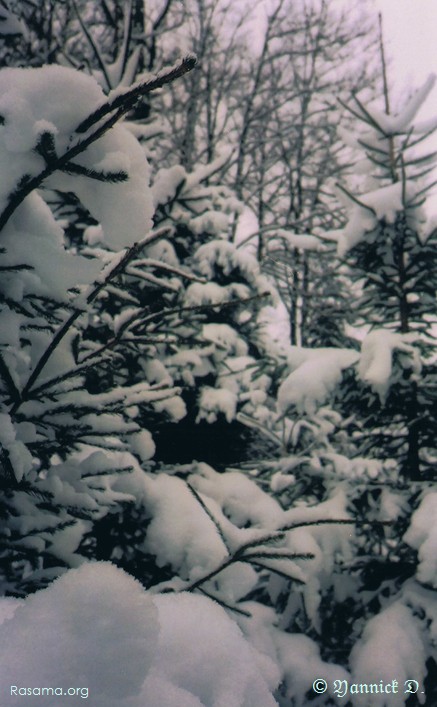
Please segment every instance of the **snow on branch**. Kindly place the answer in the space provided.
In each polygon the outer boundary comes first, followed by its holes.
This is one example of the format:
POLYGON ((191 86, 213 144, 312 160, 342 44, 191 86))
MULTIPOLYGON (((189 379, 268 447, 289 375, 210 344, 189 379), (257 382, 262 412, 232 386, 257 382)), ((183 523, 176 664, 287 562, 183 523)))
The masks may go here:
MULTIPOLYGON (((115 263, 111 262, 103 272, 91 288, 85 299, 86 306, 91 304, 102 290, 117 276, 123 272, 128 265, 138 254, 142 250, 156 240, 167 234, 168 229, 160 229, 159 232, 150 234, 140 241, 124 251, 120 256, 118 253, 114 259, 115 263)), ((15 403, 12 411, 15 413, 18 409, 22 402, 28 398, 36 381, 53 353, 77 319, 83 314, 83 308, 78 306, 70 315, 64 323, 59 327, 50 344, 43 352, 19 397, 15 396, 15 403)), ((2 373, 5 373, 2 368, 2 373)))
POLYGON ((139 99, 151 92, 158 89, 184 75, 190 71, 195 67, 197 60, 193 54, 189 54, 169 69, 164 69, 156 75, 149 76, 145 79, 140 80, 127 89, 121 88, 117 88, 109 94, 110 99, 97 109, 90 115, 76 128, 76 132, 80 134, 85 132, 95 125, 103 118, 116 110, 116 120, 120 119, 124 114, 131 110, 139 99))
POLYGON ((143 330, 147 324, 152 322, 166 319, 171 316, 181 314, 188 312, 198 312, 220 310, 229 307, 240 305, 270 297, 270 293, 261 293, 245 298, 236 298, 225 301, 198 305, 181 306, 160 310, 144 317, 140 311, 132 312, 132 316, 128 317, 120 326, 116 335, 98 349, 86 355, 82 362, 95 357, 101 354, 106 350, 111 348, 117 343, 122 341, 121 337, 130 326, 140 323, 143 330))
MULTIPOLYGON (((37 127, 39 132, 37 141, 33 148, 33 152, 41 156, 46 164, 35 176, 28 172, 22 174, 13 191, 9 193, 6 205, 0 215, 0 230, 2 230, 16 210, 28 195, 38 188, 55 172, 74 174, 104 181, 115 182, 125 181, 129 176, 122 170, 90 170, 73 162, 74 158, 83 153, 117 123, 142 97, 182 76, 193 69, 196 63, 196 57, 189 55, 169 69, 165 69, 155 76, 141 80, 127 89, 119 89, 111 94, 110 99, 106 101, 84 119, 79 124, 72 132, 81 135, 94 128, 89 134, 78 140, 61 154, 56 154, 55 139, 58 128, 49 121, 41 120, 31 128, 34 133, 37 127), (108 116, 107 121, 99 122, 108 116)), ((4 117, 0 115, 0 120, 5 121, 4 117)))

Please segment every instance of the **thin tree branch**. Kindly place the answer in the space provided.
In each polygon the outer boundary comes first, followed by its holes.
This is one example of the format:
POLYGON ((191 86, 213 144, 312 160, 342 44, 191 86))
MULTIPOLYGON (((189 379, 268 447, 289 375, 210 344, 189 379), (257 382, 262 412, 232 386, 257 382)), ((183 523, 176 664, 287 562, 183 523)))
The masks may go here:
MULTIPOLYGON (((16 412, 23 401, 27 399, 35 382, 51 356, 66 334, 74 323, 85 311, 81 308, 73 311, 66 321, 61 326, 56 333, 50 344, 41 356, 15 404, 12 409, 12 413, 16 412)), ((168 229, 162 229, 158 232, 147 236, 139 242, 127 249, 123 257, 110 271, 105 277, 102 282, 97 282, 86 298, 86 304, 90 304, 114 277, 120 274, 131 260, 145 247, 164 235, 168 229)))
POLYGON ((349 198, 355 203, 361 207, 369 211, 377 218, 377 214, 374 208, 366 204, 359 199, 350 192, 345 187, 338 183, 337 182, 337 187, 349 198))
POLYGON ((109 77, 107 71, 105 62, 102 56, 98 47, 83 21, 75 0, 71 0, 72 4, 81 28, 87 40, 93 51, 101 71, 105 79, 108 89, 110 89, 111 85, 109 77))
POLYGON ((106 102, 79 124, 75 132, 80 134, 85 132, 92 127, 103 118, 114 111, 122 109, 122 115, 131 110, 137 100, 151 92, 158 89, 184 75, 190 71, 195 67, 197 60, 195 56, 191 54, 183 58, 180 62, 169 69, 165 69, 158 74, 136 84, 125 91, 116 95, 113 99, 106 102))
POLYGON ((230 548, 221 525, 208 508, 203 500, 194 487, 187 481, 185 481, 188 488, 196 500, 202 508, 214 525, 229 555, 230 553, 230 548))
POLYGON ((17 401, 20 397, 20 393, 14 382, 8 367, 5 362, 0 352, 0 374, 4 381, 8 390, 10 396, 13 401, 17 401))
MULTIPOLYGON (((186 312, 207 311, 218 308, 222 309, 226 307, 235 306, 239 304, 244 304, 256 300, 269 297, 270 295, 268 292, 246 298, 237 299, 202 305, 179 307, 172 308, 151 314, 143 318, 140 322, 143 327, 150 322, 157 320, 166 318, 174 314, 180 314, 186 312)), ((83 359, 81 363, 89 359, 99 355, 115 344, 120 341, 122 335, 130 325, 134 324, 136 319, 138 319, 138 315, 136 312, 130 319, 126 320, 114 337, 96 351, 89 354, 83 359)))
POLYGON ((307 527, 331 524, 336 525, 348 525, 367 526, 365 525, 376 526, 380 525, 385 526, 389 526, 393 525, 393 521, 362 521, 355 519, 321 519, 319 520, 307 521, 286 525, 279 528, 278 530, 282 532, 289 531, 303 527, 307 527))
MULTIPOLYGON (((106 133, 111 128, 133 107, 136 101, 144 95, 163 86, 190 71, 196 64, 195 56, 189 55, 172 68, 162 72, 156 77, 140 83, 128 89, 111 101, 106 102, 83 121, 76 129, 76 133, 84 133, 109 114, 114 113, 110 118, 84 139, 80 140, 63 154, 55 159, 50 159, 43 170, 37 175, 33 176, 27 174, 23 176, 15 191, 10 194, 8 203, 0 216, 0 231, 2 230, 18 207, 30 193, 41 186, 45 179, 58 170, 68 170, 68 163, 106 133)), ((40 136, 40 144, 44 140, 44 136, 40 136)))

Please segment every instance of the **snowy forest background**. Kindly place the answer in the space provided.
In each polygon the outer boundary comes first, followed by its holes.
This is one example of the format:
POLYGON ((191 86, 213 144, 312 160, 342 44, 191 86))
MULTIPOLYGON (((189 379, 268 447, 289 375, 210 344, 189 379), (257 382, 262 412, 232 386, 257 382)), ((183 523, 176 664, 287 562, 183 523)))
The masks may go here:
MULTIPOLYGON (((427 145, 437 123, 415 119, 434 84, 434 76, 394 103, 381 26, 362 2, 344 12, 335 0, 261 0, 258 4, 220 0, 127 0, 0 0, 0 73, 0 622, 0 703, 7 707, 18 702, 9 687, 87 687, 92 706, 165 707, 372 706, 437 704, 437 557, 435 291, 436 228, 426 202, 435 184, 435 156, 427 145), (400 683, 399 694, 334 694, 334 680, 356 683, 400 683), (418 681, 418 694, 403 694, 407 679, 418 681), (317 693, 312 683, 326 679, 328 691, 317 693)), ((56 703, 35 693, 27 702, 37 705, 56 703)))

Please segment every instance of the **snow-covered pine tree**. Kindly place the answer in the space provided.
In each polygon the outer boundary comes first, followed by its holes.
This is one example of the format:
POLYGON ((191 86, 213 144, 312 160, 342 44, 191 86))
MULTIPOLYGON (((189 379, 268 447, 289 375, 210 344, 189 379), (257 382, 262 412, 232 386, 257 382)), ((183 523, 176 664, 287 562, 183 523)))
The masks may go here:
MULTIPOLYGON (((65 572, 66 592, 89 597, 66 609, 59 594, 51 611, 66 623, 80 621, 87 636, 101 614, 91 611, 90 594, 110 577, 104 595, 114 611, 112 581, 118 588, 115 568, 80 568, 87 558, 84 549, 93 525, 124 500, 144 508, 148 523, 144 537, 136 538, 136 550, 155 559, 152 585, 163 568, 156 591, 185 591, 182 604, 195 592, 214 598, 190 597, 189 623, 194 627, 202 607, 212 626, 233 626, 234 636, 226 648, 241 666, 242 645, 260 666, 260 675, 252 687, 252 670, 233 679, 240 707, 274 704, 271 693, 280 679, 273 644, 266 655, 249 646, 223 612, 217 617, 217 604, 249 620, 250 613, 243 600, 273 571, 301 584, 305 579, 298 562, 312 558, 311 552, 294 550, 287 540, 286 519, 279 505, 242 474, 219 474, 205 464, 191 464, 184 469, 147 470, 155 446, 143 423, 146 407, 161 404, 163 411, 178 411, 178 389, 170 377, 161 378, 167 363, 191 384, 187 360, 192 351, 182 351, 181 361, 170 360, 171 332, 154 331, 151 324, 167 319, 166 310, 144 312, 144 302, 129 302, 143 289, 159 285, 156 272, 165 273, 163 289, 174 296, 177 278, 191 282, 172 314, 177 343, 185 335, 213 365, 213 383, 198 405, 199 415, 232 417, 237 406, 256 405, 269 380, 259 378, 257 391, 251 386, 252 367, 256 362, 243 338, 224 321, 191 321, 194 311, 212 311, 215 318, 230 302, 231 320, 248 330, 253 314, 248 308, 252 288, 256 300, 263 294, 257 265, 222 238, 199 244, 191 264, 199 275, 188 274, 178 263, 169 263, 172 253, 169 242, 162 244, 161 258, 149 251, 168 231, 162 227, 151 231, 152 204, 147 179, 147 164, 138 145, 124 127, 114 128, 116 119, 144 92, 186 71, 192 59, 107 100, 94 80, 62 67, 6 70, 2 75, 2 149, 4 181, 2 220, 2 300, 2 468, 5 490, 2 536, 3 592, 23 596, 65 572), (95 243, 79 253, 64 249, 64 232, 43 198, 44 188, 74 192, 100 223, 87 237, 95 243), (139 382, 122 345, 135 345, 135 355, 151 368, 139 382), (103 304, 110 297, 118 299, 122 311, 117 315, 103 304), (66 97, 59 105, 63 91, 76 98, 73 111, 66 97), (126 251, 115 252, 123 238, 129 239, 126 251), (164 364, 151 355, 152 346, 163 355, 164 364), (16 170, 6 171, 12 153, 16 170), (100 365, 103 376, 89 376, 100 365), (191 317, 179 318, 185 307, 191 317), (37 247, 27 248, 32 237, 37 247), (140 233, 140 243, 131 243, 140 233)), ((215 210, 204 209, 216 190, 201 191, 201 178, 183 174, 185 203, 201 202, 200 211, 186 223, 180 213, 175 241, 183 250, 197 232, 200 240, 224 224, 215 210)), ((34 658, 16 666, 9 661, 25 648, 8 640, 10 651, 3 659, 20 681, 31 679, 37 647, 33 641, 25 647, 34 658)), ((222 683, 218 672, 205 687, 192 682, 188 693, 198 696, 222 683)), ((163 605, 159 628, 180 607, 176 596, 163 605)), ((160 683, 160 699, 185 682, 183 675, 160 683)), ((42 591, 32 603, 36 624, 46 596, 42 591)), ((52 659, 38 663, 40 676, 52 675, 52 659)), ((129 626, 130 602, 120 615, 123 631, 129 626)), ((90 677, 98 694, 106 691, 104 675, 97 669, 103 687, 90 677)), ((24 614, 19 632, 10 629, 17 638, 31 617, 24 614)), ((130 690, 120 682, 115 691, 123 698, 130 690)), ((108 641, 98 649, 108 664, 108 641)), ((137 691, 147 683, 147 661, 137 691)), ((152 623, 142 627, 149 643, 152 623)), ((191 372, 193 378, 204 376, 202 370, 191 372)), ((149 595, 141 601, 161 603, 149 595)))
MULTIPOLYGON (((209 463, 219 470, 250 456, 257 433, 238 420, 240 411, 253 409, 266 398, 271 381, 264 369, 269 368, 259 315, 269 295, 270 287, 253 256, 240 252, 227 239, 233 209, 241 207, 228 188, 210 183, 223 161, 218 160, 189 174, 180 166, 159 170, 152 184, 155 230, 163 235, 158 242, 144 249, 143 255, 127 267, 116 288, 108 288, 95 323, 88 326, 89 357, 105 350, 107 358, 105 367, 91 373, 93 386, 99 387, 108 375, 119 384, 138 384, 145 378, 155 387, 175 385, 180 392, 136 413, 136 422, 153 431, 155 453, 147 467, 154 474, 177 473, 182 476, 195 473, 196 461, 209 463)), ((164 574, 141 548, 150 514, 147 503, 142 508, 129 506, 95 524, 84 545, 87 556, 113 560, 150 586, 159 581, 164 574)))
POLYGON ((354 518, 388 521, 390 527, 383 533, 367 532, 365 525, 358 540, 358 556, 350 568, 358 583, 362 603, 359 613, 374 616, 355 634, 358 639, 349 661, 355 675, 367 680, 381 672, 382 631, 386 621, 399 620, 402 624, 397 643, 408 646, 411 659, 393 647, 396 669, 405 675, 413 669, 426 686, 427 706, 435 701, 437 664, 433 643, 435 607, 435 564, 430 552, 431 540, 435 532, 433 517, 435 466, 435 349, 436 229, 426 210, 426 199, 434 185, 435 154, 426 150, 426 139, 437 130, 437 121, 418 121, 417 113, 434 85, 435 78, 431 77, 396 114, 391 114, 386 83, 384 111, 355 97, 348 107, 362 128, 353 135, 344 136, 348 143, 364 153, 358 172, 360 176, 354 186, 339 185, 339 193, 348 211, 348 221, 345 229, 338 232, 338 252, 355 280, 356 299, 352 306, 356 325, 366 330, 357 365, 347 370, 334 407, 348 420, 347 430, 356 455, 382 461, 371 480, 351 486, 350 499, 354 518))
POLYGON ((357 96, 349 108, 365 128, 355 144, 364 151, 368 174, 361 193, 339 186, 349 215, 347 228, 340 234, 339 251, 360 283, 361 293, 354 304, 355 324, 368 326, 369 333, 363 343, 358 385, 352 405, 356 413, 361 407, 362 429, 360 444, 364 453, 383 454, 398 460, 400 473, 408 480, 423 480, 433 476, 432 448, 436 430, 432 410, 435 404, 432 381, 435 371, 433 349, 435 344, 436 230, 425 211, 426 196, 435 184, 430 179, 436 156, 420 149, 426 138, 437 129, 436 124, 419 123, 415 116, 434 84, 433 77, 411 99, 397 116, 390 115, 387 102, 385 113, 363 104, 357 96))
POLYGON ((96 392, 83 385, 90 366, 105 365, 103 356, 83 360, 83 340, 80 321, 92 314, 93 304, 129 265, 144 247, 161 236, 153 231, 146 235, 152 224, 153 204, 148 185, 148 165, 136 141, 125 128, 114 125, 143 94, 188 71, 195 61, 191 58, 156 79, 143 81, 108 101, 94 80, 62 66, 30 70, 10 69, 2 70, 1 135, 2 182, 1 227, 2 312, 1 357, 2 412, 1 439, 2 482, 5 495, 2 511, 7 521, 2 529, 2 554, 8 592, 25 592, 77 562, 75 552, 91 522, 123 497, 111 490, 108 478, 131 465, 122 453, 131 448, 139 458, 154 455, 149 433, 137 424, 129 413, 132 406, 166 398, 171 392, 147 386, 117 386, 109 381, 96 392), (103 259, 66 251, 63 244, 64 231, 44 200, 42 187, 75 193, 99 221, 107 247, 103 259), (76 96, 74 109, 68 104, 71 97, 76 96), (128 249, 117 252, 124 242, 128 249))
MULTIPOLYGON (((307 585, 291 593, 287 580, 276 578, 263 588, 288 633, 302 632, 315 641, 325 659, 336 661, 352 671, 353 678, 370 682, 393 671, 406 676, 414 671, 425 687, 427 706, 435 701, 436 657, 432 647, 435 610, 435 565, 431 556, 435 496, 431 483, 434 458, 435 402, 435 228, 423 209, 426 195, 434 184, 430 175, 435 156, 417 150, 436 127, 435 121, 419 124, 414 118, 434 83, 431 79, 395 117, 355 99, 350 111, 364 125, 366 130, 348 138, 349 145, 365 150, 367 169, 361 193, 341 185, 349 221, 343 230, 327 234, 328 241, 338 238, 342 274, 347 273, 357 297, 350 307, 355 325, 368 328, 360 356, 358 340, 350 350, 285 348, 282 353, 286 373, 280 376, 276 404, 258 408, 250 423, 271 440, 270 456, 244 467, 266 484, 289 518, 304 526, 290 535, 309 550, 313 540, 314 559, 305 564, 307 585), (334 562, 331 549, 341 540, 341 517, 349 517, 350 523, 334 562), (390 621, 402 623, 396 637, 383 638, 390 621), (387 651, 393 656, 388 670, 382 669, 387 651), (318 542, 326 562, 317 564, 318 542), (323 526, 332 511, 333 528, 323 526), (407 653, 398 652, 398 643, 408 646, 407 653)), ((286 680, 283 686, 285 698, 291 696, 286 680)), ((319 248, 318 241, 307 243, 319 248)))
MULTIPOLYGON (((210 618, 217 601, 234 616, 253 617, 244 630, 255 645, 260 603, 244 604, 273 571, 299 585, 306 580, 301 568, 313 553, 292 549, 282 508, 243 473, 220 474, 202 462, 160 468, 148 463, 156 448, 145 423, 162 415, 184 415, 184 400, 174 382, 180 379, 186 389, 200 387, 200 395, 195 395, 196 420, 214 424, 221 416, 230 423, 239 411, 250 413, 265 398, 269 380, 258 360, 262 344, 256 316, 266 285, 255 262, 224 239, 228 191, 201 183, 211 179, 214 165, 192 176, 179 169, 154 178, 155 229, 121 254, 114 253, 124 235, 130 239, 147 230, 152 213, 142 152, 123 127, 105 142, 106 130, 146 91, 188 68, 185 64, 105 98, 94 81, 57 66, 28 72, 15 69, 4 76, 4 163, 15 150, 22 156, 17 165, 29 178, 11 172, 5 184, 4 234, 6 243, 4 268, 10 268, 10 277, 5 280, 5 311, 23 315, 8 322, 2 368, 4 423, 2 427, 6 524, 2 541, 4 592, 22 595, 44 585, 64 571, 100 556, 93 530, 112 511, 129 502, 134 509, 130 527, 134 542, 115 547, 114 561, 133 550, 129 569, 157 592, 162 590, 205 594, 216 601, 203 604, 210 618), (23 248, 30 232, 20 221, 30 209, 41 250, 34 254, 23 248), (59 107, 56 79, 71 98, 81 86, 74 114, 66 98, 59 107), (17 135, 18 107, 10 84, 21 87, 20 116, 28 119, 17 135), (88 221, 87 208, 98 224, 85 229, 86 246, 80 243, 83 229, 76 211, 88 221), (68 211, 58 196, 64 189, 73 214, 73 229, 65 221, 68 211), (44 278, 53 263, 64 280, 44 278), (92 268, 95 284, 87 288, 84 267, 92 268), (73 282, 68 264, 84 270, 84 287, 76 270, 73 282), (175 186, 178 198, 161 193, 175 186), (16 239, 7 241, 9 228, 13 226, 16 239), (22 279, 29 269, 36 278, 22 279), (34 195, 36 186, 50 189, 34 195), (37 228, 40 211, 46 220, 37 228), (79 210, 71 192, 82 202, 79 210), (41 198, 44 193, 54 212, 41 198)), ((259 657, 263 678, 255 693, 243 677, 232 687, 240 705, 273 704, 266 686, 276 687, 288 653, 288 640, 275 669, 277 635, 271 615, 259 657)), ((301 690, 308 689, 312 679, 308 670, 301 690)), ((96 568, 95 585, 106 570, 96 568)), ((198 620, 194 611, 190 616, 192 626, 198 620)), ((233 655, 238 658, 238 646, 234 640, 233 655)), ((207 692, 219 679, 215 675, 207 692)), ((44 676, 49 665, 40 666, 44 676)))

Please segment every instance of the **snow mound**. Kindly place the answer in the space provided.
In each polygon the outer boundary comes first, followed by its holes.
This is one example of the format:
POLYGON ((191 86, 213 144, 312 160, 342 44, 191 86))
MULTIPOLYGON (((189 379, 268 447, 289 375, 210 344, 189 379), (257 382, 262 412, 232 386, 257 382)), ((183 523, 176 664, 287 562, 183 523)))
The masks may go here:
POLYGON ((273 529, 280 525, 283 515, 282 509, 277 501, 263 492, 255 482, 239 471, 229 471, 225 474, 220 474, 206 464, 198 464, 198 472, 190 477, 190 482, 200 492, 213 499, 224 509, 225 513, 236 526, 241 527, 248 525, 255 527, 273 529))
POLYGON ((149 505, 153 517, 148 528, 147 537, 144 546, 144 551, 155 555, 158 566, 171 565, 174 570, 185 579, 193 580, 212 570, 226 558, 226 549, 214 525, 206 513, 200 511, 199 503, 181 479, 161 473, 153 480, 148 493, 149 505))
MULTIPOLYGON (((395 676, 399 686, 399 692, 394 694, 372 694, 371 707, 403 707, 405 703, 404 682, 413 677, 422 685, 426 673, 424 647, 418 626, 411 611, 400 602, 396 602, 368 621, 361 638, 352 651, 350 660, 353 670, 353 681, 360 683, 391 683, 395 676)), ((363 694, 354 696, 354 707, 366 707, 370 704, 368 695, 363 694)), ((424 696, 420 692, 416 695, 423 705, 424 696)))
MULTIPOLYGON (((2 685, 37 686, 87 687, 95 707, 112 707, 139 693, 152 662, 159 629, 156 609, 151 598, 145 593, 140 583, 108 563, 92 563, 68 572, 46 589, 28 597, 24 603, 16 609, 14 616, 1 625, 0 658, 2 685)), ((18 697, 5 693, 1 701, 3 706, 16 705, 18 697)), ((41 705, 41 697, 31 696, 26 700, 26 704, 41 705)), ((44 697, 48 704, 54 704, 57 700, 44 697)))
POLYGON ((363 240, 374 238, 374 229, 379 221, 384 220, 390 224, 394 223, 397 213, 402 212, 402 183, 397 183, 382 187, 359 196, 359 204, 339 192, 338 197, 345 205, 349 213, 348 223, 344 229, 338 232, 338 255, 341 257, 363 240))
MULTIPOLYGON (((260 657, 246 640, 235 622, 230 619, 221 607, 205 597, 185 593, 177 596, 163 595, 155 597, 161 629, 158 646, 158 654, 162 659, 155 661, 156 668, 152 672, 152 676, 159 672, 168 682, 194 695, 200 701, 191 703, 214 707, 272 707, 277 704, 269 691, 275 689, 278 678, 277 669, 273 662, 260 657)), ((163 700, 161 695, 161 701, 156 703, 156 707, 170 707, 170 703, 163 700)), ((180 703, 175 702, 173 707, 179 707, 180 703)))
POLYGON ((302 250, 315 251, 321 251, 325 249, 323 242, 315 235, 308 233, 296 233, 282 229, 277 229, 273 237, 269 239, 268 246, 273 255, 277 246, 284 246, 290 250, 297 248, 302 250))
MULTIPOLYGON (((419 110, 434 87, 436 80, 436 75, 432 73, 428 77, 422 86, 416 91, 403 108, 397 115, 389 115, 373 106, 367 106, 366 108, 374 122, 385 135, 390 135, 407 132, 411 124, 419 110)), ((426 130, 420 128, 420 124, 413 125, 413 129, 415 133, 426 132, 426 130)))
POLYGON ((0 673, 2 688, 1 707, 11 707, 17 703, 17 694, 10 694, 10 686, 37 688, 32 694, 26 693, 26 704, 39 706, 59 704, 59 697, 38 694, 37 690, 44 686, 66 691, 73 687, 80 688, 76 696, 68 695, 70 704, 80 704, 86 695, 94 707, 228 707, 274 707, 276 703, 271 694, 280 678, 273 660, 259 654, 248 642, 237 625, 218 604, 205 597, 183 593, 151 596, 136 580, 109 563, 90 563, 68 572, 46 589, 28 597, 25 601, 5 600, 0 601, 0 615, 4 621, 0 627, 0 673))
POLYGON ((297 707, 304 707, 307 703, 303 696, 311 690, 315 677, 326 679, 328 685, 332 685, 335 680, 348 680, 348 673, 340 666, 326 663, 321 659, 319 649, 316 643, 306 636, 301 634, 290 634, 280 631, 275 631, 274 636, 280 663, 284 673, 284 684, 287 698, 297 707))
POLYGON ((219 414, 223 414, 229 424, 235 418, 237 402, 237 397, 233 392, 223 388, 217 389, 205 386, 201 390, 199 402, 199 413, 196 419, 196 423, 205 418, 208 423, 216 422, 219 414))

